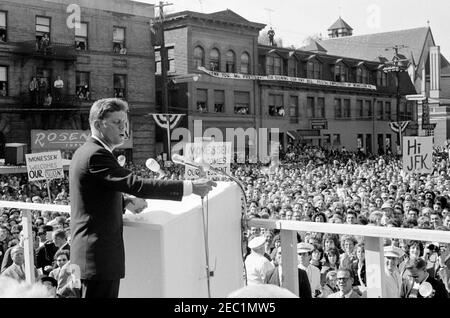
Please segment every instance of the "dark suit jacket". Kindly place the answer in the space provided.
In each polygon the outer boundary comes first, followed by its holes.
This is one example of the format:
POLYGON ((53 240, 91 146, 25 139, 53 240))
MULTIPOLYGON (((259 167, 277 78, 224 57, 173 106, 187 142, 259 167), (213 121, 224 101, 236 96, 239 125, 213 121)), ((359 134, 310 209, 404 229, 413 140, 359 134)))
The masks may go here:
POLYGON ((87 142, 74 153, 69 173, 70 185, 71 211, 71 263, 80 266, 81 279, 90 280, 115 280, 123 278, 125 274, 125 261, 123 237, 123 193, 146 199, 176 200, 181 202, 183 195, 183 181, 156 181, 137 177, 130 171, 121 167, 114 156, 95 139, 89 138, 87 142))
POLYGON ((40 269, 41 268, 45 268, 45 266, 53 266, 54 260, 54 256, 58 250, 58 247, 51 241, 46 241, 43 246, 39 247, 36 252, 36 268, 40 269))
MULTIPOLYGON (((302 270, 303 269, 298 268, 298 272, 299 292, 299 297, 302 298, 312 298, 312 294, 310 285, 306 271, 302 270)), ((266 284, 270 284, 274 285, 281 286, 281 283, 279 279, 279 268, 277 265, 275 268, 266 275, 265 282, 266 284)))

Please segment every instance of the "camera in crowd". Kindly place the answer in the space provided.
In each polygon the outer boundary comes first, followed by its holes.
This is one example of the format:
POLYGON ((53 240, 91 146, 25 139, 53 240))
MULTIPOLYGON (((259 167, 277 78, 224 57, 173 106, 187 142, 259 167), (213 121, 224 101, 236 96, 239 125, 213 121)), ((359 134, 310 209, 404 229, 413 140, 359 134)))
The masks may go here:
POLYGON ((430 243, 432 244, 427 245, 427 249, 430 250, 431 253, 436 253, 440 254, 440 249, 439 245, 437 245, 430 243))

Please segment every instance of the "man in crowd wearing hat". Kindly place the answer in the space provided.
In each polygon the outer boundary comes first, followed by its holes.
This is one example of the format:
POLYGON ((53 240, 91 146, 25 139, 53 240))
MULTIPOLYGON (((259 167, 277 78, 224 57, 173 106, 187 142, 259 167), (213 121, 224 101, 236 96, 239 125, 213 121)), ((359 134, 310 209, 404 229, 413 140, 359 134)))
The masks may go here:
MULTIPOLYGON (((282 260, 281 247, 276 248, 275 262, 277 265, 273 270, 268 273, 265 279, 265 284, 271 284, 283 287, 284 277, 282 271, 282 260)), ((302 270, 303 269, 298 268, 299 293, 299 298, 311 298, 312 294, 311 289, 306 271, 302 270)))
POLYGON ((266 239, 265 236, 256 236, 248 243, 248 247, 252 250, 245 260, 245 264, 247 276, 247 284, 250 285, 264 284, 267 274, 274 269, 274 265, 264 256, 266 239))
MULTIPOLYGON (((421 258, 414 259, 410 259, 407 263, 405 267, 408 278, 403 280, 401 292, 401 298, 448 298, 449 296, 447 290, 442 282, 437 280, 430 276, 426 269, 427 265, 426 261, 421 258), (424 291, 421 288, 422 285, 427 286, 431 285, 430 291, 426 291, 427 293, 423 295, 424 291)), ((428 288, 424 289, 427 290, 428 288)))
POLYGON ((345 268, 344 268, 337 270, 337 283, 339 290, 339 291, 335 293, 328 296, 328 298, 361 298, 358 293, 354 291, 352 286, 353 284, 353 278, 350 270, 345 268))
POLYGON ((321 291, 321 277, 320 270, 316 267, 310 264, 312 251, 314 250, 314 246, 311 244, 302 242, 297 245, 298 263, 299 261, 298 268, 306 271, 310 285, 313 297, 317 297, 321 291))
POLYGON ((402 249, 394 246, 384 246, 385 268, 385 276, 386 298, 400 298, 400 294, 402 285, 402 278, 398 267, 399 261, 403 256, 404 253, 402 249))

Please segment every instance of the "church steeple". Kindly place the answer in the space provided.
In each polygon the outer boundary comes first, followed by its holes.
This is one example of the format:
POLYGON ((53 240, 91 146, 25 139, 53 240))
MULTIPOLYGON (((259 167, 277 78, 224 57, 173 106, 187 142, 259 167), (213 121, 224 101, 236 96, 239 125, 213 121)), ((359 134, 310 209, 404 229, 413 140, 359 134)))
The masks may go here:
POLYGON ((345 22, 340 16, 339 19, 328 29, 330 38, 335 38, 347 36, 352 36, 353 32, 353 30, 350 25, 345 22))

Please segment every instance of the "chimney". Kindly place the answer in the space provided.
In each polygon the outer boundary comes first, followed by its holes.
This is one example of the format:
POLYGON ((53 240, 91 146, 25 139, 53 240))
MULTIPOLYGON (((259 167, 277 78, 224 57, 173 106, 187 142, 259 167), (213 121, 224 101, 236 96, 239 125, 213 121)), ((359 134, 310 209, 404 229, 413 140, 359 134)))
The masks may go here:
POLYGON ((430 47, 430 98, 435 99, 439 99, 440 97, 440 85, 441 67, 440 47, 436 46, 434 47, 430 47))

